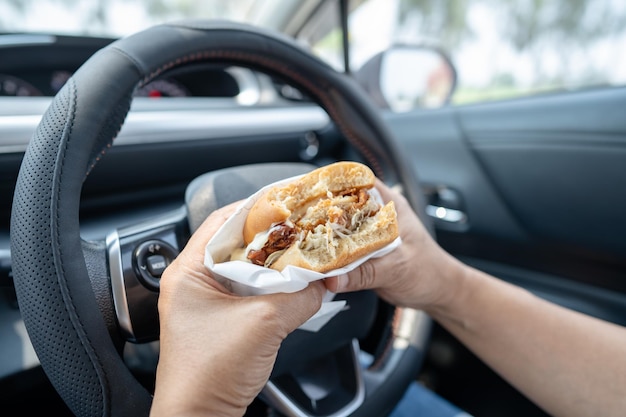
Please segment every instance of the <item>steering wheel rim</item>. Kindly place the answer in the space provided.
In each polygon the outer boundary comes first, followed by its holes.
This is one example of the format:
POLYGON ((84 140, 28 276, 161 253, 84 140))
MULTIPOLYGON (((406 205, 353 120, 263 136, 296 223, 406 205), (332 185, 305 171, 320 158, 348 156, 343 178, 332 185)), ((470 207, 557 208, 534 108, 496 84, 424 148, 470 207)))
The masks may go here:
MULTIPOLYGON (((240 65, 278 75, 307 93, 326 111, 342 133, 360 152, 379 177, 388 182, 401 184, 408 200, 432 234, 432 226, 424 213, 424 204, 415 172, 402 157, 384 123, 368 99, 350 78, 337 72, 305 51, 291 39, 246 25, 221 21, 190 21, 156 26, 110 44, 92 57, 80 68, 57 95, 44 116, 25 154, 16 186, 11 222, 11 247, 14 281, 23 319, 42 366, 56 390, 76 415, 148 415, 152 396, 132 375, 119 355, 121 340, 115 337, 116 320, 111 311, 101 306, 112 305, 110 291, 101 285, 109 277, 102 244, 81 241, 79 226, 79 205, 83 181, 104 154, 121 128, 129 110, 135 88, 148 82, 169 69, 196 62, 216 62, 240 65)), ((393 359, 406 366, 401 357, 393 359)))

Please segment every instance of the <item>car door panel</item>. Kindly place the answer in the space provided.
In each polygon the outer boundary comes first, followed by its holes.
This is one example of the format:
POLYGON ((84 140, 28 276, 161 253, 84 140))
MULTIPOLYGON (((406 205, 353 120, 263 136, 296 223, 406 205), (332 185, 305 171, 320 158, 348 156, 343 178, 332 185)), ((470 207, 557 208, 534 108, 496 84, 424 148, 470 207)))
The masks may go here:
POLYGON ((464 262, 476 268, 501 278, 508 282, 524 287, 539 296, 562 306, 605 320, 626 326, 626 294, 619 292, 598 287, 594 285, 573 281, 569 279, 554 275, 495 262, 469 257, 460 257, 464 262))
MULTIPOLYGON (((626 223, 622 219, 626 206, 626 120, 622 113, 626 105, 626 89, 616 88, 540 96, 468 106, 449 107, 445 109, 388 115, 388 119, 401 145, 409 156, 421 180, 427 185, 442 184, 457 190, 462 196, 469 223, 463 231, 439 224, 438 235, 441 245, 455 254, 478 260, 489 260, 504 266, 517 268, 514 280, 509 273, 503 277, 544 294, 559 292, 548 284, 554 278, 626 293, 623 277, 626 223), (542 279, 536 279, 535 272, 547 273, 542 279), (543 281, 547 288, 540 289, 543 281)), ((604 316, 614 320, 624 312, 599 298, 590 297, 587 303, 574 302, 577 307, 592 313, 599 305, 612 311, 604 316)), ((555 301, 565 304, 569 296, 561 294, 555 301)), ((587 292, 581 291, 577 298, 584 299, 587 292)))
POLYGON ((626 155, 626 118, 623 111, 626 106, 626 89, 608 89, 602 90, 527 99, 458 110, 459 120, 470 146, 493 183, 526 231, 542 240, 554 241, 561 245, 570 245, 596 251, 623 254, 626 249, 626 242, 623 238, 626 227, 623 216, 626 205, 626 171, 624 163, 626 155))
POLYGON ((436 187, 444 186, 459 192, 462 200, 461 209, 467 213, 468 221, 466 227, 459 227, 441 222, 435 222, 440 230, 461 230, 465 233, 480 234, 502 238, 524 241, 528 238, 486 176, 485 172, 467 145, 457 122, 455 111, 450 108, 438 111, 387 115, 390 126, 408 156, 426 190, 436 187))

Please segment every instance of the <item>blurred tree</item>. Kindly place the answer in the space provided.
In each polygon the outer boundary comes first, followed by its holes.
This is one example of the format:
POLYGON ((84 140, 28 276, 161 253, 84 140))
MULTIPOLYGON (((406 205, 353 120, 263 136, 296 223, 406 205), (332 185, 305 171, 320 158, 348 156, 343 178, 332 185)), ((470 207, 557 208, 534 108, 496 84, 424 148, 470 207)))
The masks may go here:
MULTIPOLYGON (((147 15, 155 20, 174 19, 192 16, 202 16, 206 18, 217 17, 226 18, 234 14, 241 15, 241 10, 249 10, 253 2, 252 0, 201 0, 124 0, 128 3, 136 3, 142 5, 147 15)), ((110 25, 109 10, 112 2, 108 0, 91 0, 87 2, 83 0, 47 0, 49 4, 59 4, 69 11, 79 6, 85 13, 81 15, 75 14, 72 18, 82 19, 84 25, 90 32, 99 31, 105 31, 110 25)), ((4 6, 19 15, 26 16, 31 9, 41 4, 41 0, 4 0, 4 6)), ((0 31, 7 30, 15 30, 20 28, 13 28, 14 23, 0 13, 0 31)))
POLYGON ((548 36, 584 44, 588 44, 608 34, 620 32, 626 29, 626 7, 615 7, 621 2, 613 0, 510 0, 506 1, 496 0, 400 0, 399 23, 404 31, 408 30, 420 36, 435 37, 446 47, 455 47, 474 32, 468 20, 468 12, 471 8, 481 5, 495 11, 503 40, 510 42, 516 50, 521 51, 532 46, 548 36))
POLYGON ((565 72, 574 65, 582 66, 579 77, 589 80, 589 74, 598 73, 594 68, 595 63, 590 55, 592 47, 598 41, 622 34, 626 31, 626 2, 620 0, 482 0, 397 0, 401 3, 399 8, 397 41, 433 41, 452 53, 481 29, 470 18, 470 11, 488 10, 498 30, 499 40, 517 53, 527 53, 532 63, 536 80, 549 81, 559 77, 554 68, 554 59, 559 60, 559 71, 565 72))
POLYGON ((591 46, 598 41, 624 32, 626 28, 626 8, 623 3, 607 0, 510 0, 506 3, 491 1, 496 8, 500 31, 516 50, 521 52, 528 51, 532 58, 536 77, 543 82, 561 85, 568 83, 568 77, 563 73, 559 82, 555 83, 555 75, 545 69, 546 61, 545 51, 549 51, 559 57, 562 71, 571 73, 570 77, 578 77, 580 82, 591 85, 606 78, 595 69, 593 59, 590 54, 591 46), (575 61, 581 69, 576 76, 573 71, 567 71, 575 61), (598 76, 596 81, 590 73, 598 76))
POLYGON ((513 87, 515 84, 515 80, 512 74, 507 72, 502 72, 495 74, 492 78, 491 85, 499 87, 513 87))
POLYGON ((498 15, 501 31, 506 39, 510 41, 517 50, 523 50, 534 46, 548 36, 557 42, 561 41, 574 42, 578 45, 586 45, 596 41, 600 38, 610 34, 622 31, 626 28, 626 8, 615 7, 615 0, 511 0, 505 3, 492 0, 492 5, 501 11, 498 15))
POLYGON ((20 11, 23 11, 25 3, 23 0, 5 0, 7 4, 11 6, 11 7, 20 11))
POLYGON ((467 20, 468 9, 477 0, 450 0, 446 1, 434 0, 400 0, 398 34, 400 39, 405 38, 425 38, 436 39, 439 44, 449 50, 459 45, 461 41, 473 35, 473 31, 467 20))
MULTIPOLYGON (((107 0, 92 0, 90 5, 91 7, 87 13, 82 17, 85 22, 85 26, 93 26, 99 28, 107 28, 107 0)), ((22 15, 27 15, 30 9, 37 6, 40 0, 5 0, 5 6, 22 15)), ((48 3, 57 3, 63 5, 68 10, 72 10, 72 8, 84 3, 84 0, 52 0, 48 3)), ((14 22, 5 20, 0 13, 0 32, 7 29, 12 30, 21 28, 11 28, 14 22)), ((75 14, 73 18, 79 18, 75 14)))

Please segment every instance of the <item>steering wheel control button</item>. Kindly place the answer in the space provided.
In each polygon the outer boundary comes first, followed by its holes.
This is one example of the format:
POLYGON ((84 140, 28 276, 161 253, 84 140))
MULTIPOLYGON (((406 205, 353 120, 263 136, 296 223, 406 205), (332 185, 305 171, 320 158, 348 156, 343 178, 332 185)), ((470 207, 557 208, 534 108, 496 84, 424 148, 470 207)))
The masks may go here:
POLYGON ((136 272, 140 281, 147 287, 154 290, 158 290, 161 276, 164 271, 175 258, 178 254, 177 250, 169 244, 160 240, 150 240, 142 243, 135 249, 133 260, 136 272))
POLYGON ((160 278, 163 272, 168 264, 165 257, 161 255, 152 255, 147 257, 146 262, 148 271, 152 276, 160 278))

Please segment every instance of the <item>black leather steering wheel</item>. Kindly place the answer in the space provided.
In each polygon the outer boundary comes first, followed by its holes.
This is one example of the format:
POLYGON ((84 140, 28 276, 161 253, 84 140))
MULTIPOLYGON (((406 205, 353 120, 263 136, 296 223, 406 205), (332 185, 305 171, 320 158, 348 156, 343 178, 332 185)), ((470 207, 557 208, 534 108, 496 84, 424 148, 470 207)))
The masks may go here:
MULTIPOLYGON (((73 76, 55 98, 40 123, 24 157, 15 192, 11 224, 11 250, 15 286, 23 319, 40 361, 53 386, 76 415, 127 416, 148 415, 152 394, 132 374, 119 354, 126 343, 158 339, 158 319, 156 309, 159 283, 143 278, 137 263, 141 256, 138 245, 148 252, 155 248, 143 244, 155 241, 165 244, 167 256, 175 256, 197 219, 213 209, 210 204, 198 209, 194 197, 189 197, 187 206, 169 217, 115 232, 104 242, 83 242, 79 228, 79 205, 83 181, 113 142, 129 110, 135 89, 173 68, 204 62, 239 65, 276 75, 308 94, 327 112, 339 130, 385 182, 401 184, 407 198, 429 228, 416 173, 407 165, 376 109, 348 76, 337 72, 285 37, 233 22, 192 21, 157 26, 115 42, 95 54, 73 76)), ((286 340, 263 398, 287 415, 383 415, 393 407, 421 365, 428 318, 418 311, 394 309, 383 327, 383 339, 375 350, 374 363, 363 370, 358 369, 358 338, 368 334, 376 319, 362 320, 358 317, 331 320, 337 324, 317 334, 294 333, 286 340), (354 375, 337 387, 351 401, 331 400, 321 409, 311 409, 298 389, 298 376, 289 372, 296 363, 302 373, 306 366, 293 352, 316 343, 328 347, 311 352, 310 361, 357 364, 354 375)), ((384 310, 370 291, 351 296, 355 311, 384 310)), ((248 167, 228 174, 259 178, 255 170, 269 167, 248 167)), ((275 177, 307 168, 272 166, 275 177)), ((221 175, 212 175, 209 184, 221 175)))

